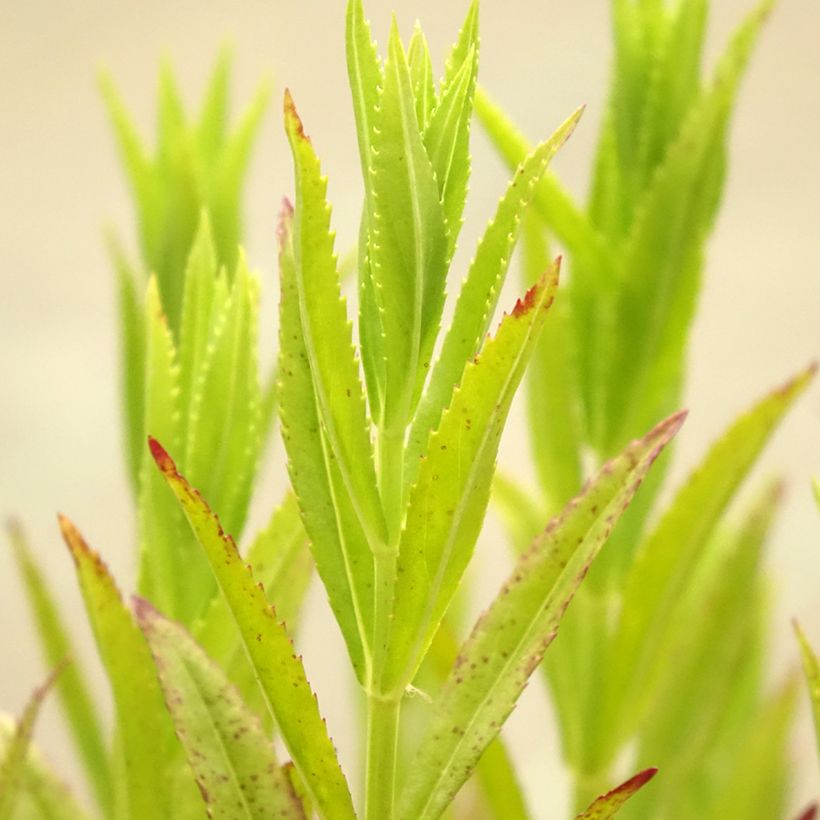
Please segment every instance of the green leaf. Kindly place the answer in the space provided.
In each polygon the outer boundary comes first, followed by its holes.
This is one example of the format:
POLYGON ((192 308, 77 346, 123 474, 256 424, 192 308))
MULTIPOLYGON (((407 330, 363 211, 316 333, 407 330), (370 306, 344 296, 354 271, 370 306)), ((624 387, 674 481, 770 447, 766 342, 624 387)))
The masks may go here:
POLYGON ((77 654, 67 633, 58 607, 20 526, 12 522, 8 528, 14 555, 32 611, 44 657, 48 667, 55 668, 67 657, 73 661, 65 667, 56 683, 57 694, 75 746, 100 809, 104 813, 110 813, 113 806, 109 754, 98 709, 85 675, 78 662, 77 654))
POLYGON ((131 617, 107 568, 98 555, 93 552, 70 521, 61 515, 60 524, 63 536, 75 562, 81 590, 100 656, 107 673, 113 696, 117 718, 116 749, 122 764, 119 771, 122 781, 116 782, 118 816, 135 820, 151 817, 172 817, 171 780, 174 770, 172 763, 177 747, 147 644, 131 617))
POLYGON ((240 535, 244 527, 260 450, 261 398, 257 363, 259 296, 259 279, 249 272, 244 256, 240 255, 230 294, 214 321, 206 348, 195 372, 196 383, 192 387, 188 412, 185 463, 187 470, 213 501, 227 528, 240 535))
POLYGON ((611 307, 620 329, 617 344, 600 347, 601 374, 605 381, 599 400, 605 405, 606 431, 598 446, 604 451, 616 446, 678 399, 669 390, 680 383, 683 353, 699 290, 703 243, 712 222, 720 188, 726 133, 739 83, 771 4, 768 0, 751 14, 731 41, 717 69, 713 83, 690 109, 676 139, 672 142, 636 208, 636 216, 619 259, 617 300, 611 307))
POLYGON ((549 519, 539 498, 534 497, 529 491, 502 471, 498 471, 494 476, 492 490, 492 497, 511 544, 518 553, 523 552, 543 527, 543 522, 549 519))
POLYGON ((135 493, 139 490, 139 474, 144 453, 145 389, 146 324, 144 307, 139 276, 127 261, 123 250, 113 235, 109 233, 108 240, 109 251, 113 261, 117 278, 117 293, 120 327, 120 357, 121 377, 125 422, 125 445, 129 476, 135 493))
POLYGON ((163 618, 147 601, 138 598, 134 601, 137 620, 147 640, 156 664, 164 697, 210 817, 237 818, 289 818, 296 820, 306 817, 287 777, 278 766, 271 742, 255 715, 249 711, 222 671, 199 647, 182 627, 163 618))
POLYGON ((605 465, 583 494, 574 499, 535 541, 531 549, 521 555, 509 580, 473 629, 436 704, 431 726, 418 751, 401 798, 399 817, 409 819, 437 818, 468 777, 485 748, 497 734, 556 634, 562 616, 590 565, 656 457, 680 427, 686 414, 680 413, 664 421, 642 439, 632 443, 619 458, 605 465))
POLYGON ((394 19, 391 29, 383 85, 372 141, 372 172, 373 206, 369 221, 369 256, 384 337, 385 373, 384 403, 381 408, 380 426, 394 433, 401 432, 410 419, 427 374, 443 308, 445 281, 449 259, 446 221, 432 164, 427 154, 416 117, 411 75, 394 19))
POLYGON ((416 114, 420 129, 424 132, 428 125, 432 113, 438 101, 436 93, 428 44, 420 25, 417 20, 408 47, 407 58, 412 80, 414 96, 416 104, 416 114))
MULTIPOLYGON (((555 514, 582 486, 582 414, 579 399, 579 388, 574 358, 570 303, 567 298, 559 298, 553 309, 551 320, 545 327, 527 373, 527 413, 532 453, 543 495, 548 499, 549 514, 555 514)), ((523 221, 523 265, 526 283, 534 281, 546 267, 549 261, 547 244, 543 228, 533 213, 528 213, 523 221)))
POLYGON ((519 234, 521 221, 532 199, 535 187, 542 176, 550 160, 574 129, 582 112, 580 108, 547 140, 539 145, 520 165, 499 204, 479 243, 457 301, 454 316, 428 384, 413 421, 408 441, 405 482, 408 486, 414 481, 420 457, 424 453, 431 430, 437 427, 443 410, 450 402, 454 387, 458 384, 465 362, 474 356, 489 328, 519 234))
POLYGON ((34 690, 0 758, 0 820, 12 820, 20 792, 25 788, 25 767, 34 726, 45 698, 67 662, 63 660, 49 675, 44 684, 34 690))
MULTIPOLYGON (((301 338, 308 360, 319 417, 327 444, 363 530, 372 546, 386 537, 384 518, 376 482, 364 397, 352 340, 352 330, 346 314, 346 305, 340 294, 340 285, 330 226, 330 209, 326 199, 326 182, 309 138, 305 134, 291 97, 287 93, 285 101, 285 124, 293 155, 296 184, 296 203, 293 225, 294 268, 297 302, 283 305, 283 312, 297 309, 301 327, 301 338)), ((291 427, 298 420, 290 419, 291 427)))
POLYGON ((470 170, 469 140, 478 63, 477 44, 472 46, 452 83, 443 91, 425 129, 419 119, 419 126, 423 131, 424 146, 430 159, 441 199, 448 235, 449 247, 447 259, 449 263, 455 249, 462 222, 462 215, 466 199, 470 170))
MULTIPOLYGON (((626 713, 615 705, 627 698, 635 704, 639 692, 651 691, 659 666, 658 660, 669 637, 668 633, 676 603, 702 559, 708 540, 725 509, 784 414, 811 381, 816 368, 812 366, 781 387, 765 397, 731 426, 713 447, 679 492, 655 528, 640 547, 624 593, 624 603, 612 651, 608 690, 612 699, 607 706, 631 723, 643 711, 637 704, 626 713)), ((606 733, 616 737, 621 735, 608 726, 606 733)))
POLYGON ((466 363, 460 385, 430 440, 416 483, 410 491, 404 528, 400 538, 392 622, 382 688, 386 692, 401 690, 412 681, 467 566, 484 519, 500 439, 513 398, 554 297, 558 279, 557 265, 543 276, 502 320, 494 338, 488 340, 475 360, 466 363))
POLYGON ((204 156, 212 160, 217 157, 224 144, 228 127, 229 82, 232 59, 231 49, 223 46, 218 55, 207 86, 196 128, 199 149, 204 156))
POLYGON ((251 569, 245 566, 232 539, 224 534, 217 519, 202 498, 177 471, 171 458, 158 443, 151 439, 151 451, 162 474, 173 491, 209 561, 220 588, 230 608, 281 736, 315 803, 324 816, 331 819, 355 817, 349 790, 315 698, 306 679, 301 659, 295 654, 291 639, 255 580, 251 569))
MULTIPOLYGON (((148 452, 144 449, 138 503, 138 521, 140 545, 139 590, 164 611, 187 623, 196 615, 201 604, 199 590, 209 581, 209 571, 202 557, 184 548, 191 543, 184 520, 168 490, 151 465, 148 452)), ((180 378, 176 348, 162 307, 156 277, 151 277, 146 298, 147 325, 146 342, 145 411, 144 429, 147 435, 161 436, 173 446, 181 447, 180 378)))
POLYGON ((531 817, 515 767, 506 748, 499 735, 488 747, 476 767, 476 777, 489 817, 495 820, 527 820, 531 817))
POLYGON ((820 754, 820 664, 814 651, 796 621, 794 621, 794 628, 800 648, 805 676, 809 692, 818 747, 818 754, 820 754))
POLYGON ((476 0, 472 0, 466 16, 455 42, 445 62, 445 75, 440 84, 439 97, 443 98, 457 81, 456 78, 463 66, 470 58, 470 51, 478 52, 479 38, 479 4, 476 0))
POLYGON ((348 495, 319 417, 319 408, 301 324, 292 237, 292 212, 287 202, 280 221, 280 386, 279 393, 282 436, 288 456, 288 469, 292 485, 299 501, 319 574, 327 591, 330 603, 345 640, 355 672, 360 681, 364 681, 368 670, 373 622, 373 555, 348 495))
MULTIPOLYGON (((314 568, 295 496, 289 492, 281 506, 275 510, 267 527, 258 533, 247 554, 246 561, 253 567, 256 579, 264 587, 268 601, 275 606, 278 615, 291 631, 297 626, 301 607, 314 568)), ((219 665, 238 688, 249 706, 261 714, 266 710, 253 668, 242 646, 242 639, 230 614, 230 610, 224 597, 217 591, 203 617, 195 626, 193 634, 197 641, 219 665)))
POLYGON ((619 810, 635 793, 641 789, 654 777, 658 770, 653 767, 640 772, 608 793, 597 798, 589 808, 577 816, 576 820, 609 820, 615 816, 619 810))
MULTIPOLYGON (((90 820, 89 815, 84 811, 66 786, 46 764, 33 743, 29 743, 20 774, 21 787, 16 796, 13 814, 14 820, 90 820)), ((4 759, 10 744, 15 740, 17 727, 15 721, 0 713, 0 760, 4 759)))

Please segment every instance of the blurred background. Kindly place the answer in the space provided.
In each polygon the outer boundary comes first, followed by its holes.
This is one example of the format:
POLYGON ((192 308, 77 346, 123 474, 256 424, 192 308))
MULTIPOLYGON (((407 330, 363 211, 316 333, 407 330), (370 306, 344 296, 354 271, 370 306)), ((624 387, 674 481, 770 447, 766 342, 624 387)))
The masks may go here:
MULTIPOLYGON (((133 520, 121 449, 113 272, 101 236, 109 223, 134 247, 129 198, 95 80, 101 66, 108 70, 147 136, 152 131, 158 62, 165 55, 173 62, 187 99, 197 104, 218 48, 233 43, 236 108, 248 101, 263 74, 274 77, 274 95, 249 176, 246 216, 247 252, 263 279, 263 340, 268 357, 274 356, 276 298, 275 223, 281 197, 292 192, 292 174, 279 116, 282 90, 289 86, 328 173, 340 251, 353 245, 360 213, 361 187, 344 61, 343 0, 177 2, 81 0, 72 3, 0 1, 0 294, 0 514, 23 520, 91 665, 97 664, 68 556, 57 535, 55 512, 69 514, 110 565, 126 594, 134 588, 133 520)), ((814 0, 782 0, 771 19, 744 84, 731 136, 730 171, 725 200, 708 255, 706 281, 695 326, 686 399, 691 414, 681 435, 669 484, 675 486, 737 412, 820 353, 820 5, 814 0)), ((531 138, 543 138, 580 103, 588 104, 581 126, 553 164, 569 188, 583 198, 607 83, 611 47, 608 0, 483 0, 480 80, 531 138)), ((817 384, 791 414, 762 461, 761 472, 786 476, 789 494, 770 549, 774 641, 773 674, 798 664, 788 619, 798 615, 815 644, 820 643, 820 516, 812 502, 808 480, 820 470, 820 391, 817 384)), ((357 770, 350 687, 335 671, 347 662, 320 590, 314 588, 299 645, 348 770, 357 770)), ((7 549, 0 549, 0 703, 5 711, 19 713, 30 690, 44 675, 25 603, 7 549)), ((529 688, 508 730, 527 775, 537 816, 561 817, 563 773, 540 680, 529 688)), ((385 43, 392 8, 406 37, 419 17, 439 66, 466 12, 466 2, 423 0, 368 0, 375 38, 385 43)), ((461 271, 509 176, 477 127, 473 130, 473 178, 455 271, 461 271)), ((497 586, 506 551, 499 528, 491 520, 481 542, 475 607, 497 586)), ((804 708, 795 742, 796 805, 818 792, 808 711, 804 708)), ((37 729, 38 741, 59 770, 70 779, 77 775, 52 702, 37 729)), ((254 505, 256 521, 264 520, 284 485, 279 441, 268 458, 254 505)), ((717 52, 752 0, 714 0, 708 52, 717 52)), ((512 416, 501 460, 526 476, 522 414, 512 416)), ((107 710, 107 692, 100 685, 100 703, 107 710)))

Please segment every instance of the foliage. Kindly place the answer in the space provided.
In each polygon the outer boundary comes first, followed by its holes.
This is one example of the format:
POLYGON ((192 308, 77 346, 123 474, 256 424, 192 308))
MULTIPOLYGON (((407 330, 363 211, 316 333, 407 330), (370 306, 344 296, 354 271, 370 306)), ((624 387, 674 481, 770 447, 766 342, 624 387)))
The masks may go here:
MULTIPOLYGON (((770 483, 736 520, 726 510, 770 435, 814 374, 811 367, 759 401, 726 432, 651 527, 645 526, 663 471, 663 453, 687 415, 676 410, 705 241, 719 200, 729 120, 739 78, 769 4, 762 5, 739 31, 709 84, 698 79, 706 3, 616 3, 616 69, 589 208, 577 208, 547 167, 577 124, 581 109, 532 149, 478 89, 478 4, 472 3, 437 84, 421 28, 404 45, 395 22, 380 58, 359 0, 348 0, 346 51, 365 193, 356 255, 357 333, 346 306, 321 161, 288 91, 283 121, 293 160, 296 196, 283 204, 279 227, 280 331, 277 379, 260 379, 257 324, 260 283, 240 250, 242 181, 267 94, 265 85, 235 129, 227 128, 228 55, 219 58, 198 119, 188 121, 169 68, 161 72, 157 150, 150 158, 107 77, 103 89, 135 200, 141 261, 133 265, 114 242, 120 301, 127 461, 138 511, 139 595, 125 599, 106 565, 67 517, 59 517, 114 703, 113 729, 107 733, 48 585, 19 527, 9 532, 52 678, 101 816, 117 818, 351 818, 416 820, 449 817, 525 818, 531 815, 500 731, 537 668, 548 670, 567 758, 576 777, 576 820, 636 812, 651 817, 772 817, 780 810, 786 783, 784 743, 795 694, 790 682, 772 695, 763 692, 765 603, 760 557, 781 489, 770 483), (365 705, 363 789, 349 783, 293 639, 314 565, 326 593, 365 705), (458 288, 451 269, 469 185, 471 123, 474 105, 515 169, 458 288), (494 491, 518 549, 509 577, 462 639, 457 599, 494 491), (493 474, 511 405, 528 369, 530 420, 542 497, 493 474), (291 488, 265 528, 246 544, 241 541, 262 450, 278 409, 291 488), (495 317, 511 258, 523 236, 526 287, 507 312, 495 317), (663 764, 663 777, 644 791, 657 769, 645 768, 619 786, 613 763, 627 745, 663 764), (547 234, 567 248, 571 278, 559 289, 560 260, 548 260, 547 234)), ((0 729, 0 819, 86 817, 31 745, 32 727, 47 687, 42 687, 16 724, 0 729)))

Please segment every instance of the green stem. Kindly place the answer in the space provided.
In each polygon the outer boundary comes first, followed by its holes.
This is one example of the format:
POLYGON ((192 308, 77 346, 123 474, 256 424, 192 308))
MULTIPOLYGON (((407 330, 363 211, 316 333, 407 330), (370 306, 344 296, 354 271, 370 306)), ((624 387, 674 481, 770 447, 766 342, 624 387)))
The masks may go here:
POLYGON ((365 820, 392 820, 394 813, 394 805, 396 766, 401 695, 395 698, 387 698, 371 693, 368 697, 366 774, 365 779, 365 820))

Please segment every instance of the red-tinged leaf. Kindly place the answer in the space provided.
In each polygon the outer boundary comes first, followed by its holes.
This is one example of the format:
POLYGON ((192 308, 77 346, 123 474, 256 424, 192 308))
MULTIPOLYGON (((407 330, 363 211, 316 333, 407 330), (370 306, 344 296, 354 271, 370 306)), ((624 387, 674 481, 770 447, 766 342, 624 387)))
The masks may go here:
POLYGON ((815 803, 808 806, 799 816, 796 820, 815 820, 818 816, 818 805, 815 803))
POLYGON ((654 777, 658 770, 654 768, 649 768, 640 772, 619 786, 607 793, 597 798, 586 811, 577 816, 576 820, 608 820, 616 815, 620 808, 638 791, 642 788, 654 777))
POLYGON ((60 663, 49 675, 43 684, 34 690, 15 729, 14 733, 5 750, 5 754, 0 762, 0 820, 10 820, 14 813, 16 801, 24 785, 25 768, 34 725, 46 696, 66 664, 67 660, 60 663))
POLYGON ((201 496, 177 470, 172 458, 156 440, 149 439, 150 449, 156 463, 178 501, 210 563, 218 584, 229 606, 257 675, 259 683, 284 742, 320 813, 329 820, 352 820, 355 816, 348 786, 339 764, 316 699, 306 678, 301 658, 295 652, 289 636, 253 575, 252 569, 245 565, 232 538, 224 533, 218 519, 201 496))

